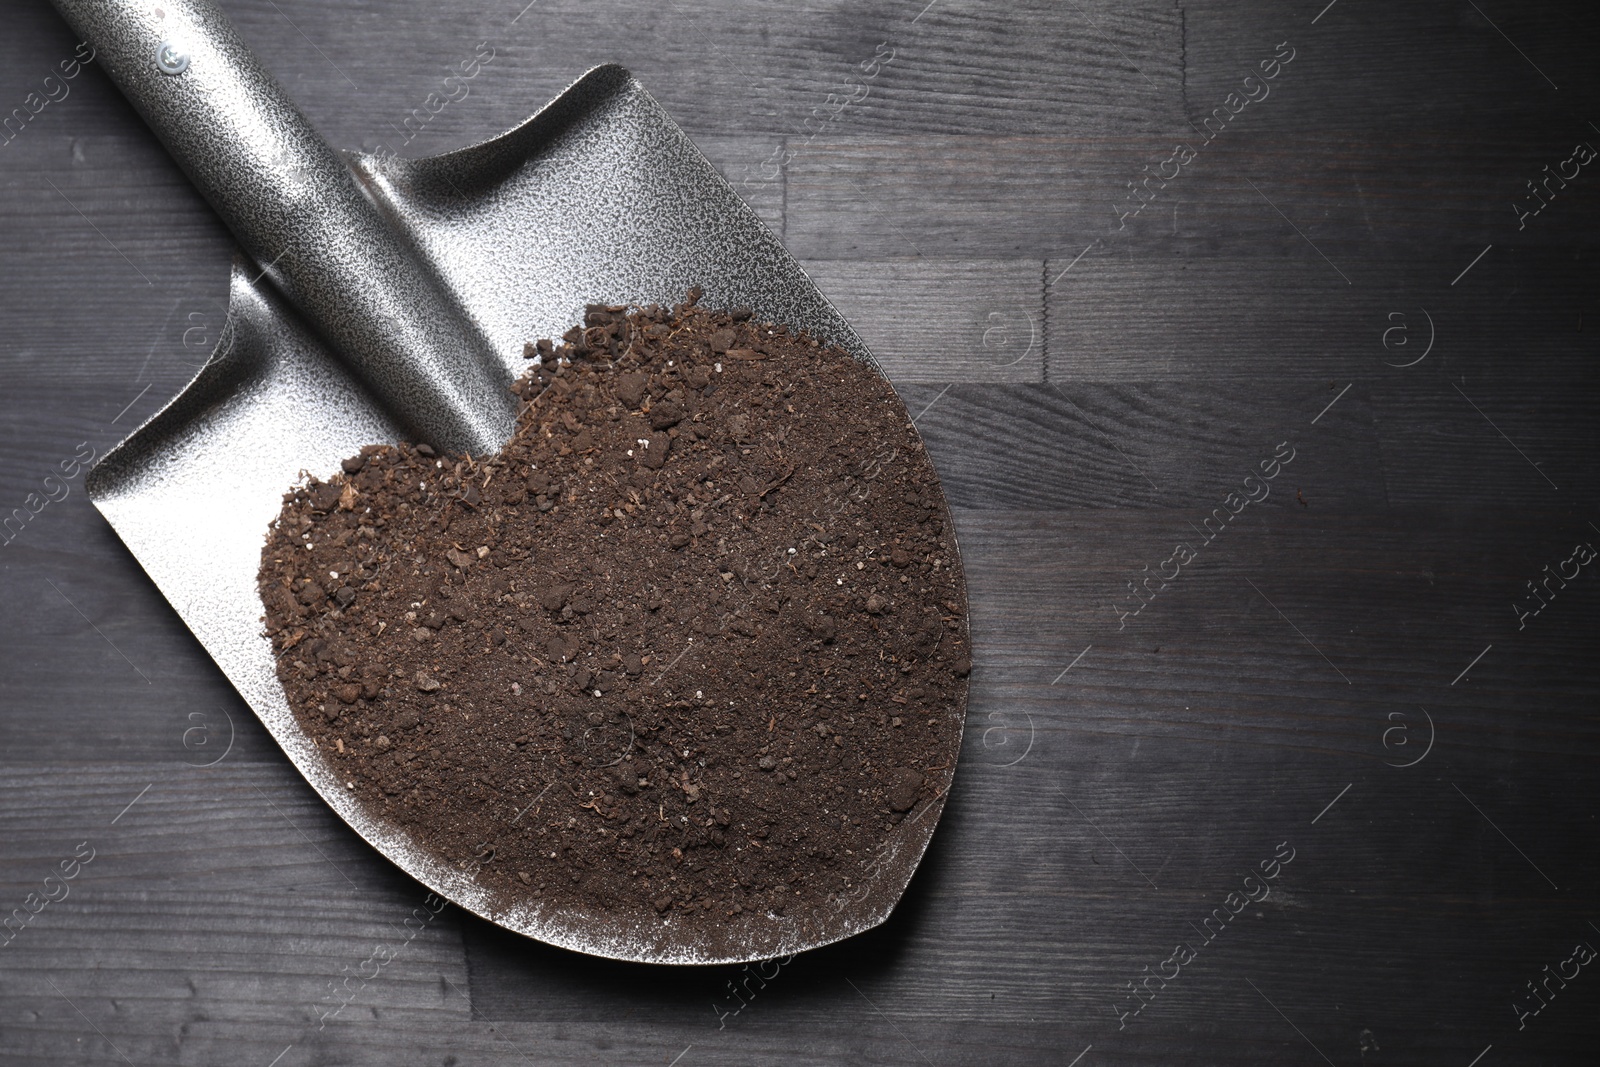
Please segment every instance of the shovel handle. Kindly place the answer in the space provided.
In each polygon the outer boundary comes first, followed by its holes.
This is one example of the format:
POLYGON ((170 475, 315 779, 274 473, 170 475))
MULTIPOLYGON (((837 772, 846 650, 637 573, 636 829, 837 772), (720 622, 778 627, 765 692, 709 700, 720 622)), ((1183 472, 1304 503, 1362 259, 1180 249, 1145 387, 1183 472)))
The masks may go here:
POLYGON ((211 0, 166 0, 131 4, 104 0, 52 0, 62 17, 96 50, 96 58, 232 231, 242 248, 409 434, 450 452, 483 453, 499 449, 512 432, 515 408, 506 387, 510 376, 479 330, 415 249, 393 230, 337 152, 328 145, 243 41, 229 19, 211 0))

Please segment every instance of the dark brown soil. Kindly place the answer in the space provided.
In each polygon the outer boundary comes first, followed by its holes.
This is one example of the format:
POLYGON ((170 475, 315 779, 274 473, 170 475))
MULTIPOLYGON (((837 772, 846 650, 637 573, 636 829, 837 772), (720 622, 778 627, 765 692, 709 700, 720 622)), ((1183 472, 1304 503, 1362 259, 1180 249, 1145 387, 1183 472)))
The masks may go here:
POLYGON ((329 482, 314 481, 288 494, 263 554, 259 583, 282 682, 298 720, 368 809, 474 876, 502 902, 544 901, 637 918, 682 909, 731 917, 748 908, 788 916, 838 903, 859 862, 903 819, 940 800, 954 770, 970 666, 964 583, 939 482, 902 404, 877 373, 844 353, 741 313, 702 310, 692 297, 677 309, 597 307, 561 342, 528 347, 543 357, 516 387, 525 404, 516 437, 495 457, 438 457, 425 446, 368 446, 329 482))

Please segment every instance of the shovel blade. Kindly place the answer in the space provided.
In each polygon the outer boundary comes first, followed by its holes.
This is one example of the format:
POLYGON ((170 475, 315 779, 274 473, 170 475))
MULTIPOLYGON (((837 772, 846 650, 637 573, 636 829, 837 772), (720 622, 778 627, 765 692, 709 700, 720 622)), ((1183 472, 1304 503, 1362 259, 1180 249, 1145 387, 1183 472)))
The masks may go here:
POLYGON ((749 306, 764 319, 805 329, 876 367, 870 351, 794 260, 653 98, 620 66, 596 67, 525 124, 493 140, 440 156, 414 160, 356 157, 354 167, 400 231, 408 235, 518 375, 526 368, 521 345, 532 337, 556 337, 579 321, 586 303, 676 304, 693 284, 704 288, 711 307, 749 306))
MULTIPOLYGON (((882 923, 899 900, 931 837, 943 796, 904 824, 864 866, 854 892, 811 913, 631 923, 597 909, 499 905, 464 872, 367 814, 295 721, 277 674, 255 582, 266 532, 287 490, 306 473, 326 478, 364 445, 401 441, 400 428, 265 282, 253 281, 245 263, 234 264, 228 327, 207 365, 179 396, 97 465, 87 480, 90 497, 313 788, 365 840, 431 890, 486 919, 536 939, 588 954, 641 962, 712 964, 768 959, 831 943, 882 923)), ((692 284, 703 286, 710 306, 750 306, 758 317, 801 327, 873 364, 867 348, 778 242, 656 102, 624 69, 610 65, 592 70, 528 122, 492 141, 424 160, 352 156, 351 164, 381 206, 484 331, 513 377, 525 370, 524 342, 559 335, 581 319, 586 303, 675 304, 692 284)))

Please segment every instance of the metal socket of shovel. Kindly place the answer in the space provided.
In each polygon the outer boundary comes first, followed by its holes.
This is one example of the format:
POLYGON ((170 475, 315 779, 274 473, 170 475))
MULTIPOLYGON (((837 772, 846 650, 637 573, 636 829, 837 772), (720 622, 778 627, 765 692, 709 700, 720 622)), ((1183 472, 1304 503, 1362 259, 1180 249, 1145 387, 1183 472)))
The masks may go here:
POLYGON ((228 326, 206 366, 174 400, 101 461, 88 478, 89 496, 313 788, 362 838, 434 892, 506 928, 567 949, 624 960, 688 964, 735 963, 771 958, 829 944, 882 923, 899 900, 931 838, 954 767, 946 768, 929 809, 902 823, 849 893, 804 916, 764 914, 627 922, 597 909, 497 903, 470 875, 366 813, 296 722, 276 673, 255 581, 266 530, 303 471, 326 477, 364 445, 417 439, 451 452, 496 452, 514 431, 514 399, 506 388, 525 366, 524 341, 562 334, 591 302, 672 304, 697 284, 720 306, 747 305, 761 317, 808 330, 876 366, 866 347, 777 241, 649 94, 621 66, 597 66, 518 128, 487 142, 421 161, 337 153, 323 141, 211 0, 165 0, 158 5, 56 0, 56 6, 228 225, 242 248, 233 268, 228 326))

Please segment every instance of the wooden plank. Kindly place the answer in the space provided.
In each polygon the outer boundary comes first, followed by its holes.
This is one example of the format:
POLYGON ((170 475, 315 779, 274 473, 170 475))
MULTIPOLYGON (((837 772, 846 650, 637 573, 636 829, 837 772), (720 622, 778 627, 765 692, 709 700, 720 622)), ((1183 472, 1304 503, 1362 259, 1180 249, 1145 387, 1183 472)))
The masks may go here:
MULTIPOLYGON (((1272 1012, 1244 982, 1249 978, 1284 1005, 1300 1005, 1296 1022, 1326 1049, 1357 1037, 1328 1006, 1329 983, 1302 965, 1307 954, 1344 966, 1360 955, 1345 925, 1359 921, 1393 947, 1363 981, 1395 987, 1418 982, 1418 1000, 1442 1011, 1465 996, 1476 1012, 1495 1006, 1496 967, 1525 966, 1530 954, 1517 937, 1554 947, 1563 928, 1583 923, 1576 910, 1538 916, 1515 910, 1508 926, 1487 923, 1468 973, 1431 987, 1424 981, 1426 954, 1449 943, 1455 930, 1491 913, 1481 901, 1409 892, 1391 858, 1399 852, 1453 874, 1481 879, 1486 856, 1458 848, 1472 838, 1488 853, 1493 832, 1441 782, 1416 778, 1347 795, 1341 819, 1362 821, 1361 834, 1310 821, 1340 787, 1305 781, 1308 764, 1289 760, 1267 778, 1225 760, 1157 757, 1137 762, 1139 785, 1092 740, 1040 774, 968 780, 898 921, 911 927, 894 940, 865 938, 799 959, 781 970, 729 1027, 788 1026, 803 1034, 861 1017, 862 1002, 837 977, 843 972, 910 1035, 927 1035, 933 1050, 961 1050, 965 1062, 994 1062, 969 1044, 984 1022, 1007 1021, 1017 1040, 1028 1042, 1047 1018, 1068 1026, 1075 1038, 1062 1063, 1090 1043, 1114 1062, 1147 1062, 1151 1052, 1194 1056, 1239 1032, 1258 1035, 1241 1057, 1291 1053, 1292 1031, 1258 1036, 1272 1012), (1118 1030, 1115 1006, 1127 983, 1167 956, 1176 941, 1200 942, 1193 927, 1285 840, 1296 855, 1261 906, 1252 909, 1126 1031, 1118 1030), (1156 797, 1158 781, 1226 816, 1188 840, 1169 832, 1180 814, 1156 797), (1451 831, 1419 846, 1403 819, 1383 817, 1402 804, 1451 831), (1036 969, 1035 957, 998 959, 986 946, 1022 939, 1038 944, 1052 964, 1036 969), (988 814, 960 823, 962 801, 988 814), (986 867, 954 858, 993 851, 986 867), (1238 843, 1248 833, 1260 836, 1253 850, 1238 843)), ((490 932, 468 941, 483 1011, 492 1018, 538 1020, 553 1002, 586 1016, 597 1013, 604 968, 581 968, 563 981, 517 964, 512 945, 490 932)), ((1332 987, 1370 1013, 1362 1023, 1412 1049, 1445 1046, 1445 1035, 1405 1029, 1406 1011, 1337 978, 1332 987)), ((668 993, 629 989, 643 1023, 696 1008, 693 988, 668 993)), ((1507 896, 1532 906, 1536 877, 1514 856, 1493 866, 1507 896)), ((1569 1015, 1568 1041, 1585 1029, 1569 1015)))
POLYGON ((1362 379, 1382 394, 1415 378, 1436 378, 1435 368, 1445 364, 1493 367, 1513 348, 1524 367, 1565 380, 1584 377, 1588 358, 1579 329, 1587 290, 1600 281, 1588 259, 1558 248, 1497 248, 1474 268, 1473 284, 1452 288, 1449 283, 1478 251, 1437 250, 1425 258, 1398 257, 1364 265, 1362 285, 1350 288, 1304 243, 1298 253, 1263 259, 1257 242, 1167 242, 1167 255, 1116 256, 1092 250, 1074 265, 1071 258, 1050 260, 1048 375, 1055 382, 1125 380, 1334 380, 1362 379), (1570 275, 1572 284, 1528 287, 1529 275, 1570 275))
POLYGON ((1065 112, 1076 123, 1147 123, 1158 109, 1171 109, 1179 81, 1179 13, 1160 0, 1126 4, 1087 0, 1075 9, 1037 0, 1000 9, 885 4, 865 9, 831 0, 821 2, 606 8, 564 0, 518 14, 521 5, 478 2, 424 14, 402 0, 369 5, 356 17, 304 3, 240 6, 236 14, 243 32, 319 125, 350 143, 390 135, 389 125, 417 106, 479 41, 488 41, 497 56, 472 83, 473 95, 441 112, 426 128, 440 148, 416 141, 428 153, 456 143, 467 128, 491 133, 516 123, 596 62, 616 61, 631 68, 686 129, 697 132, 754 130, 788 135, 804 129, 803 121, 850 74, 870 91, 845 112, 849 125, 952 130, 1055 124, 1065 112), (327 59, 307 50, 289 20, 322 45, 327 59), (894 52, 886 67, 867 67, 882 43, 894 52))
POLYGON ((1287 440, 1294 447, 1314 439, 1317 447, 1302 447, 1275 490, 1268 507, 1292 507, 1296 489, 1302 488, 1322 507, 1367 511, 1384 509, 1386 493, 1370 403, 1355 388, 1338 400, 1339 417, 1310 426, 1320 409, 1340 393, 1338 385, 1279 380, 1270 381, 1055 383, 1044 385, 912 385, 901 391, 928 445, 950 500, 959 507, 988 509, 1193 507, 1196 522, 1287 440))
POLYGON ((1297 52, 1289 77, 1278 79, 1286 107, 1261 110, 1261 123, 1278 129, 1310 117, 1314 122, 1358 125, 1376 132, 1398 135, 1452 124, 1505 125, 1572 120, 1556 105, 1561 93, 1593 92, 1596 80, 1583 33, 1573 33, 1568 8, 1553 2, 1479 4, 1473 6, 1386 5, 1377 0, 1341 0, 1330 9, 1325 1, 1298 9, 1257 10, 1208 3, 1185 4, 1185 94, 1190 116, 1198 122, 1286 39, 1297 52))
MULTIPOLYGON (((1237 884, 1288 839, 1295 855, 1244 929, 1230 929, 1164 1004, 1234 1027, 1248 1024, 1259 1008, 1238 984, 1239 973, 1296 986, 1295 946, 1340 954, 1344 923, 1355 913, 1417 951, 1387 956, 1386 977, 1400 982, 1427 969, 1425 950, 1450 939, 1460 922, 1482 922, 1474 976, 1527 956, 1519 943, 1533 934, 1552 941, 1581 908, 1538 913, 1525 906, 1543 898, 1526 866, 1434 775, 1371 777, 1320 830, 1311 821, 1337 791, 1326 758, 1290 758, 1268 771, 1225 748, 1197 760, 1195 745, 1154 745, 1143 754, 1091 737, 1011 769, 974 762, 946 816, 947 824, 900 912, 882 931, 794 961, 733 1021, 734 1034, 761 1043, 842 1018, 852 1020, 853 1041, 876 1040, 877 1023, 862 994, 937 1038, 933 1048, 966 1047, 953 1024, 1007 1022, 1017 1029, 1046 1014, 1091 1039, 1114 1040, 1116 992, 1237 884), (1504 883, 1496 901, 1406 889, 1407 873, 1380 862, 1397 849, 1458 877, 1504 883), (1402 820, 1370 817, 1407 805, 1447 830, 1418 842, 1402 820), (1202 800, 1221 820, 1174 834, 1185 810, 1202 800), (995 956, 989 946, 1023 935, 1039 948, 1025 957, 995 956)), ((88 765, 70 782, 50 772, 8 768, 0 804, 15 828, 12 869, 46 871, 84 839, 96 850, 68 897, 37 915, 6 947, 21 964, 0 981, 23 1004, 54 999, 21 974, 42 965, 91 1018, 115 1020, 117 1034, 153 1055, 180 1022, 229 1022, 240 1034, 300 1042, 316 1024, 327 981, 397 938, 394 928, 420 895, 276 768, 237 764, 213 775, 169 775, 140 796, 148 768, 88 765)), ((450 912, 405 944, 324 1041, 371 1038, 375 1026, 461 1032, 466 1000, 452 994, 471 981, 476 1019, 561 1025, 579 1035, 610 1031, 619 993, 633 1004, 629 1029, 684 1027, 714 1050, 717 994, 726 1006, 737 967, 688 972, 665 988, 657 972, 546 949, 450 912), (463 934, 469 947, 470 979, 458 957, 463 934)), ((1514 836, 1542 817, 1583 767, 1572 763, 1514 798, 1471 784, 1514 836)), ((1563 878, 1593 876, 1594 853, 1579 851, 1544 861, 1563 878)), ((1151 1038, 1170 1050, 1186 1031, 1178 1018, 1151 1013, 1151 1038)), ((43 1003, 49 1024, 31 1031, 37 1041, 73 1024, 43 1003)), ((24 878, 3 885, 14 896, 31 883, 24 878)))
MULTIPOLYGON (((1373 283, 1372 269, 1397 253, 1439 255, 1460 270, 1486 243, 1564 247, 1575 231, 1595 227, 1600 201, 1576 187, 1519 231, 1512 198, 1564 142, 1522 132, 1488 142, 1468 130, 1431 130, 1397 143, 1373 141, 1361 129, 1302 128, 1287 134, 1230 128, 1151 199, 1141 215, 1122 219, 1134 203, 1129 185, 1160 165, 1191 131, 1174 126, 1166 134, 1007 137, 860 135, 821 141, 790 166, 786 238, 801 256, 866 256, 892 248, 902 255, 1044 255, 1067 262, 1082 252, 1148 263, 1171 252, 1161 239, 1249 240, 1263 265, 1285 259, 1328 274, 1330 290, 1346 284, 1320 255, 1325 255, 1357 285, 1373 283)), ((1441 268, 1440 287, 1447 286, 1456 271, 1441 268)))
POLYGON ((1581 517, 1556 511, 1520 512, 1516 522, 1484 522, 1465 532, 1455 517, 1411 510, 1390 519, 1350 514, 1309 520, 1295 507, 1274 509, 1269 503, 1207 546, 1191 534, 1188 516, 1175 513, 1039 514, 959 513, 957 527, 973 598, 975 663, 973 724, 981 724, 981 758, 995 764, 1077 745, 1088 735, 1146 743, 1255 746, 1279 752, 1343 753, 1364 765, 1406 763, 1420 756, 1433 735, 1473 758, 1488 758, 1483 745, 1551 758, 1596 743, 1596 719, 1587 694, 1583 649, 1593 638, 1584 614, 1592 589, 1561 589, 1547 610, 1520 625, 1512 604, 1531 601, 1525 584, 1584 537, 1581 517), (1154 579, 1141 610, 1126 584, 1159 572, 1179 541, 1199 545, 1200 556, 1174 583, 1154 579))
POLYGON ((983 261, 934 261, 916 259, 876 261, 818 260, 802 264, 821 290, 849 319, 877 357, 886 375, 897 384, 917 382, 1037 382, 1042 380, 1045 349, 1042 262, 1025 260, 983 261))
MULTIPOLYGON (((1382 406, 1384 467, 1390 472, 1391 498, 1397 507, 1417 507, 1456 492, 1484 507, 1564 508, 1573 486, 1591 484, 1594 470, 1584 438, 1592 439, 1596 383, 1592 365, 1569 376, 1558 373, 1543 381, 1529 380, 1524 370, 1500 362, 1474 359, 1457 362, 1452 377, 1443 365, 1424 375, 1387 380, 1377 401, 1382 406)), ((1570 336, 1559 339, 1578 353, 1593 348, 1570 336)))
POLYGON ((1142 672, 1187 677, 1187 684, 1230 695, 1256 686, 1263 695, 1304 686, 1353 700, 1362 681, 1404 705, 1451 683, 1490 642, 1498 653, 1474 667, 1470 692, 1499 706, 1514 705, 1518 683, 1563 700, 1583 690, 1581 658, 1587 585, 1552 586, 1550 606, 1523 623, 1511 605, 1533 603, 1525 583, 1544 577, 1544 565, 1567 558, 1587 527, 1581 516, 1558 508, 1467 525, 1451 514, 1411 509, 1397 515, 1315 514, 1271 501, 1245 510, 1209 543, 1192 527, 1206 512, 1003 513, 963 510, 956 521, 970 587, 989 594, 974 601, 975 657, 1014 684, 1048 687, 1089 643, 1098 650, 1071 671, 1074 682, 1105 667, 1109 679, 1139 682, 1142 672), (1168 583, 1155 576, 1138 600, 1126 584, 1159 573, 1179 541, 1196 549, 1195 560, 1168 583))
MULTIPOLYGON (((698 133, 746 131, 807 136, 813 108, 831 108, 830 92, 854 100, 829 126, 980 132, 1054 127, 1065 118, 1074 128, 1150 126, 1160 117, 1176 117, 1181 78, 1181 14, 1164 0, 1084 0, 1073 8, 1034 0, 1000 9, 941 4, 924 10, 909 3, 862 8, 832 0, 806 2, 620 8, 557 0, 521 13, 522 5, 473 0, 447 9, 420 9, 408 0, 380 0, 351 12, 299 2, 227 4, 242 34, 317 126, 336 144, 372 147, 392 140, 413 109, 424 109, 426 121, 405 154, 431 154, 482 139, 516 125, 596 63, 619 62, 629 67, 687 130, 698 133), (492 56, 465 82, 442 84, 475 55, 492 56), (429 94, 453 94, 455 101, 428 113, 429 94)), ((20 12, 0 89, 19 102, 76 43, 57 18, 47 10, 20 12)), ((110 133, 130 115, 88 115, 74 111, 84 133, 110 133)), ((110 91, 92 75, 73 82, 73 93, 103 104, 110 91)), ((70 95, 59 111, 79 106, 70 95)))
POLYGON ((78 492, 41 513, 12 544, 0 549, 0 595, 25 621, 0 642, 0 668, 8 683, 7 707, 17 711, 0 722, 0 746, 10 759, 75 761, 94 751, 123 753, 125 758, 166 766, 207 763, 221 748, 237 758, 277 758, 276 747, 196 640, 87 500, 78 492))

